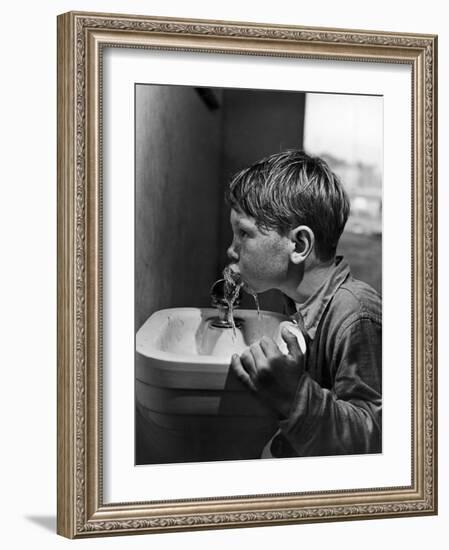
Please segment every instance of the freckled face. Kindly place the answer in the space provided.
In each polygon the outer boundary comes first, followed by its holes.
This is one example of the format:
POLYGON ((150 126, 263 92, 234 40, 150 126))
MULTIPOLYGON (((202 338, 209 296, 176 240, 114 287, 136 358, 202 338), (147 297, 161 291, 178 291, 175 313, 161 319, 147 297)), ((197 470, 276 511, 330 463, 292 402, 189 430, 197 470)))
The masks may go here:
POLYGON ((233 241, 227 252, 228 256, 235 265, 246 285, 253 291, 258 293, 275 288, 282 290, 287 280, 291 247, 291 240, 274 230, 262 230, 257 227, 254 218, 247 216, 240 211, 232 209, 230 219, 233 232, 233 241))

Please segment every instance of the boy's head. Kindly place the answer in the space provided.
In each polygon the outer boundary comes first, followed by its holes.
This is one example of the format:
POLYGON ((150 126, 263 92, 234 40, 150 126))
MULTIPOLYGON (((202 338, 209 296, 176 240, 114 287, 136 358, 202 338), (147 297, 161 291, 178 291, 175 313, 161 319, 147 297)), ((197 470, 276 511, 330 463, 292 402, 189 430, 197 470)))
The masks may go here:
POLYGON ((286 235, 295 227, 306 226, 312 231, 314 238, 314 250, 316 258, 321 261, 328 261, 334 257, 339 239, 342 233, 349 214, 349 200, 338 178, 330 169, 326 162, 318 157, 312 157, 300 150, 289 150, 281 153, 274 154, 256 163, 235 175, 229 185, 228 200, 233 209, 253 218, 260 229, 275 230, 281 235, 286 235))

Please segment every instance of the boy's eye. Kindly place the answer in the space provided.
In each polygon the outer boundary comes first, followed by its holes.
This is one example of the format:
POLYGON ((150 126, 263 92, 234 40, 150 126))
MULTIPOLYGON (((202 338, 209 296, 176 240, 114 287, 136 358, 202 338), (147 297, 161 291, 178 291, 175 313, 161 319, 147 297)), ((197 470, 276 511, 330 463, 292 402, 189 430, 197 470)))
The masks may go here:
POLYGON ((241 228, 239 232, 241 237, 245 237, 249 235, 248 234, 247 231, 246 231, 242 229, 241 228))

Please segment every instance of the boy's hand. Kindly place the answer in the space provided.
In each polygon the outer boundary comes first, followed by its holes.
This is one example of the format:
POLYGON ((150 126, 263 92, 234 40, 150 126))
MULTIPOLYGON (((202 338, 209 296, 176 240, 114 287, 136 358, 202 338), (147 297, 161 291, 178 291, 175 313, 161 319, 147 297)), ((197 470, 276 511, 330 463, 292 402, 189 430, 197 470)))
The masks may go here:
POLYGON ((238 378, 261 399, 284 418, 288 416, 295 395, 298 382, 304 371, 304 356, 299 346, 297 338, 287 329, 283 327, 281 334, 288 347, 288 355, 283 354, 272 338, 265 337, 243 352, 241 356, 234 354, 231 361, 231 367, 238 378))

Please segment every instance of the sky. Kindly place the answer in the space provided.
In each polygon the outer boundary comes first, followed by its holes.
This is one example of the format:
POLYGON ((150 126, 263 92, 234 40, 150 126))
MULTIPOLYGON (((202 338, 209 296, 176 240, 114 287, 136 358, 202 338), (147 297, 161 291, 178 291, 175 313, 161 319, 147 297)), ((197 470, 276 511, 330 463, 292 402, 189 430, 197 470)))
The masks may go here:
POLYGON ((350 163, 361 162, 375 166, 381 169, 382 165, 383 139, 383 98, 378 96, 307 93, 306 98, 304 137, 304 147, 307 152, 318 155, 325 154, 331 154, 350 163))

